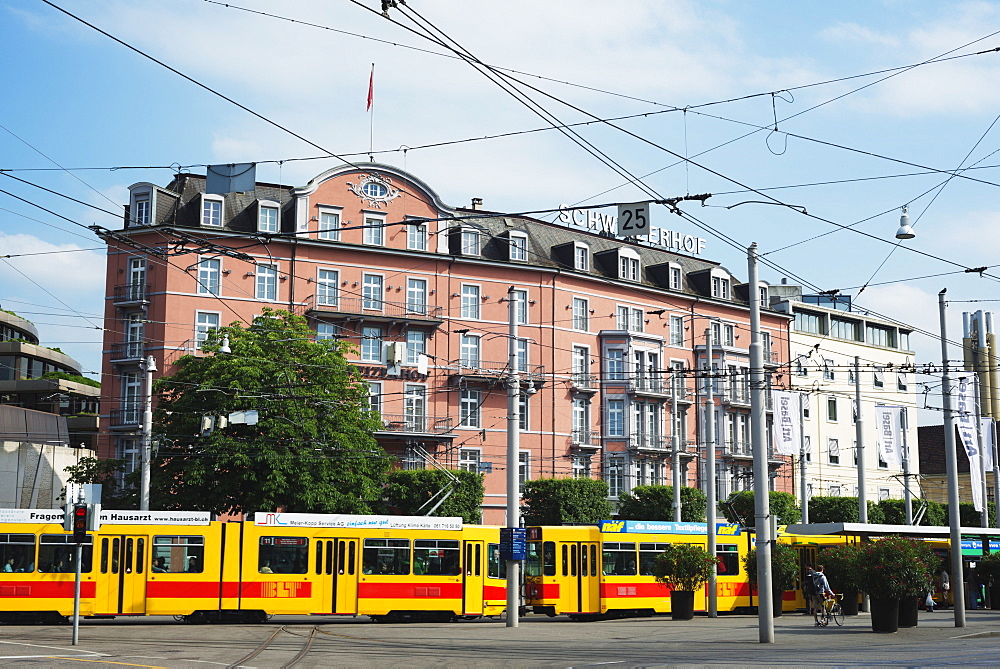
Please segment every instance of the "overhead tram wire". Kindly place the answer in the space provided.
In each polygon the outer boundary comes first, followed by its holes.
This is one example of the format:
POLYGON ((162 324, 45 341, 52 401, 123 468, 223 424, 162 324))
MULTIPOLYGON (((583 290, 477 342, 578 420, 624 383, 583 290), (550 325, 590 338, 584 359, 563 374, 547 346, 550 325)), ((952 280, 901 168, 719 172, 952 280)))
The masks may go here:
POLYGON ((276 122, 218 91, 202 83, 171 66, 107 32, 93 24, 74 14, 48 0, 41 1, 64 14, 98 32, 121 45, 144 57, 214 95, 245 111, 255 117, 325 153, 347 165, 358 168, 356 164, 348 160, 286 127, 276 122))

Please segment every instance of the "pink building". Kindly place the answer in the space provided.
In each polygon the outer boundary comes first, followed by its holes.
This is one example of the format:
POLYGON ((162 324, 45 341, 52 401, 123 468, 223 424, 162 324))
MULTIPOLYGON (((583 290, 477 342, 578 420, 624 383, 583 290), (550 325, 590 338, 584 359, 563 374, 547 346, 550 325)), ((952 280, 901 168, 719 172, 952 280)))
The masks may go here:
MULTIPOLYGON (((209 329, 238 320, 248 324, 264 305, 307 315, 319 338, 344 337, 359 346, 358 367, 372 389, 372 406, 381 413, 384 429, 375 436, 403 468, 425 468, 429 457, 446 466, 484 472, 486 484, 484 522, 503 523, 507 416, 508 290, 513 286, 518 324, 517 361, 522 388, 519 468, 522 480, 544 477, 604 477, 614 498, 640 484, 671 483, 671 394, 676 387, 681 436, 682 478, 689 485, 700 485, 704 379, 693 371, 704 365, 706 328, 712 335, 719 497, 751 487, 749 429, 749 298, 768 303, 766 283, 751 288, 718 264, 701 258, 706 242, 684 232, 654 229, 650 242, 635 243, 601 229, 610 222, 592 212, 564 211, 556 223, 486 211, 478 199, 468 209, 448 206, 417 177, 383 164, 328 169, 301 188, 258 183, 254 191, 207 195, 205 177, 180 173, 165 187, 143 182, 132 186, 126 227, 109 236, 104 367, 105 396, 119 398, 104 408, 102 455, 136 460, 144 391, 139 361, 153 354, 161 374, 182 354, 195 354, 209 329)), ((765 307, 761 315, 770 370, 787 364, 789 317, 765 307)), ((791 490, 791 471, 781 457, 771 459, 773 489, 791 490)))

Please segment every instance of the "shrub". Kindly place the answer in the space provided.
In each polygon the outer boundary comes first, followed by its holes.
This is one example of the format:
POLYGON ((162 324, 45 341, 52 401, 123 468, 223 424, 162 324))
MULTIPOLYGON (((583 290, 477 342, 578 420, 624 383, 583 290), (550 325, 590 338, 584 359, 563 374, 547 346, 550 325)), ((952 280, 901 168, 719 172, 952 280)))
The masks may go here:
POLYGON ((40 378, 45 379, 66 380, 98 388, 101 388, 101 383, 93 379, 79 375, 62 372, 51 371, 49 372, 45 372, 40 378))
POLYGON ((861 567, 859 563, 861 551, 859 544, 843 544, 822 548, 817 557, 817 563, 824 565, 824 571, 832 586, 841 591, 855 591, 860 589, 858 573, 861 567))
MULTIPOLYGON (((388 505, 397 509, 404 515, 425 515, 435 502, 427 502, 435 495, 451 483, 452 479, 444 472, 437 470, 396 470, 388 472, 385 493, 388 505)), ((450 517, 461 516, 464 523, 481 523, 481 510, 484 494, 483 475, 475 472, 465 471, 450 471, 451 474, 459 479, 459 483, 433 515, 450 517)))
MULTIPOLYGON (((879 502, 878 507, 882 510, 885 524, 905 525, 905 502, 901 499, 888 499, 879 502)), ((926 501, 927 510, 918 524, 922 526, 942 526, 948 524, 946 506, 932 501, 926 501)), ((912 502, 914 516, 919 512, 920 505, 925 502, 915 498, 912 502)))
POLYGON ((932 581, 932 573, 939 561, 932 549, 927 543, 898 536, 893 536, 860 545, 858 574, 860 587, 873 598, 884 599, 897 599, 924 594, 928 590, 932 581))
MULTIPOLYGON (((771 546, 771 565, 772 587, 777 590, 790 590, 795 588, 799 568, 798 551, 790 546, 774 542, 771 546)), ((757 549, 751 549, 744 557, 743 562, 751 585, 757 586, 757 549)))
MULTIPOLYGON (((727 520, 731 523, 740 523, 742 519, 750 527, 754 527, 754 491, 742 491, 732 494, 725 504, 720 504, 721 510, 727 520)), ((801 511, 797 504, 793 495, 789 493, 773 491, 769 493, 770 512, 778 518, 778 523, 783 525, 798 522, 801 517, 801 511)))
POLYGON ((976 571, 976 575, 989 586, 1000 585, 1000 552, 995 552, 986 555, 981 558, 977 564, 976 571))
MULTIPOLYGON (((632 489, 631 493, 623 493, 619 498, 620 504, 617 516, 621 519, 638 520, 672 521, 674 517, 673 502, 673 486, 655 485, 651 486, 638 486, 632 489)), ((707 500, 703 490, 683 486, 680 490, 681 504, 681 522, 705 522, 707 500)))
MULTIPOLYGON (((859 523, 858 497, 829 497, 817 496, 810 498, 808 507, 810 523, 859 523)), ((884 513, 874 501, 867 501, 868 517, 868 522, 878 524, 884 522, 884 513)))
POLYGON ((665 584, 672 584, 676 590, 685 591, 695 591, 707 582, 713 572, 716 564, 716 558, 710 555, 705 548, 697 544, 683 543, 671 544, 664 552, 658 555, 652 567, 652 573, 659 582, 665 584))
POLYGON ((605 481, 590 479, 568 479, 538 479, 526 482, 523 487, 523 515, 524 525, 595 524, 601 520, 612 518, 613 506, 608 500, 608 487, 605 481))

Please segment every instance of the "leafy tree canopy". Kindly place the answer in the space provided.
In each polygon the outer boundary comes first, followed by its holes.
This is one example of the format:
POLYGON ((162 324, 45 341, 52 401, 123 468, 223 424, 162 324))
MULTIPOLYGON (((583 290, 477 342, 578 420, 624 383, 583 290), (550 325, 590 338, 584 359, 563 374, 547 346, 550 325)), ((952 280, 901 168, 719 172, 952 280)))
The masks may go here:
POLYGON ((539 479, 526 482, 523 487, 523 516, 525 525, 593 524, 612 517, 613 510, 611 503, 607 500, 608 490, 606 482, 592 479, 539 479))
POLYGON ((657 555, 652 567, 652 573, 658 582, 673 585, 678 591, 695 591, 708 581, 716 565, 716 559, 702 546, 690 543, 678 543, 669 545, 661 554, 657 555))
POLYGON ((382 491, 389 460, 372 435, 381 423, 368 409, 368 389, 345 356, 351 345, 338 341, 316 341, 304 318, 286 312, 267 309, 248 327, 238 323, 210 332, 203 348, 209 355, 181 357, 175 364, 173 375, 161 377, 153 386, 158 399, 153 428, 162 444, 153 473, 151 508, 186 508, 220 513, 283 510, 289 512, 340 513, 369 513, 382 510, 382 491), (233 422, 204 431, 203 418, 256 409, 260 418, 255 425, 233 422), (218 353, 222 337, 228 337, 231 354, 218 353))
MULTIPOLYGON (((651 486, 636 486, 631 492, 620 495, 618 517, 627 520, 641 520, 670 521, 674 520, 673 499, 673 486, 653 485, 651 486)), ((707 502, 704 491, 696 488, 682 487, 680 491, 681 505, 681 522, 705 522, 705 514, 707 502)))
POLYGON ((68 474, 67 482, 81 484, 98 484, 102 486, 102 507, 109 509, 138 509, 138 471, 125 475, 125 459, 100 459, 92 457, 83 457, 74 465, 67 466, 64 471, 68 474))
MULTIPOLYGON (((750 527, 754 527, 754 491, 741 491, 731 495, 726 504, 720 504, 723 514, 730 523, 737 523, 744 522, 750 527)), ((769 503, 770 513, 777 517, 778 524, 787 524, 799 522, 801 516, 801 511, 797 504, 794 496, 790 493, 770 491, 769 496, 769 503)))
MULTIPOLYGON (((859 523, 858 497, 822 496, 814 496, 809 499, 808 510, 810 523, 859 523)), ((881 507, 875 502, 868 500, 867 504, 868 523, 879 524, 885 522, 885 516, 881 507)))
POLYGON ((451 486, 453 480, 444 471, 435 470, 397 470, 389 472, 385 495, 391 512, 396 509, 401 515, 425 515, 437 502, 440 497, 434 497, 447 487, 452 487, 451 493, 432 515, 448 517, 462 517, 465 523, 477 524, 481 522, 481 508, 484 496, 483 475, 475 472, 465 471, 448 472, 459 480, 458 484, 451 486))

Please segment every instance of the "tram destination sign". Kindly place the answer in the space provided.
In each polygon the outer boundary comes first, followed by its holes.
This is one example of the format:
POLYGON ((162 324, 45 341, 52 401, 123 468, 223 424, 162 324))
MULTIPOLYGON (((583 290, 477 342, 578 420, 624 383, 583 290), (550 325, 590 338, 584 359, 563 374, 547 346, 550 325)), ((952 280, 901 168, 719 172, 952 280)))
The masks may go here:
POLYGON ((461 530, 463 521, 461 517, 400 516, 372 515, 324 514, 256 512, 254 516, 254 524, 260 526, 285 527, 349 528, 374 529, 419 529, 442 530, 461 530))

